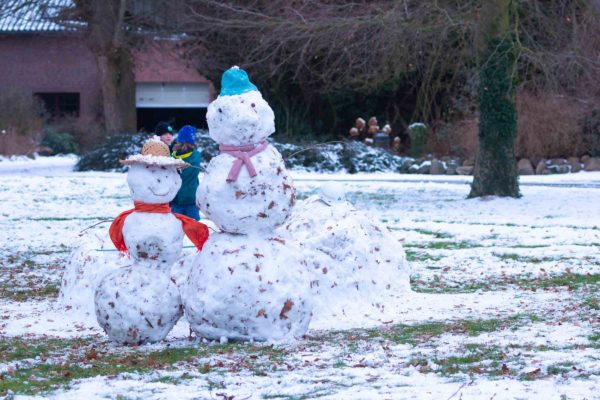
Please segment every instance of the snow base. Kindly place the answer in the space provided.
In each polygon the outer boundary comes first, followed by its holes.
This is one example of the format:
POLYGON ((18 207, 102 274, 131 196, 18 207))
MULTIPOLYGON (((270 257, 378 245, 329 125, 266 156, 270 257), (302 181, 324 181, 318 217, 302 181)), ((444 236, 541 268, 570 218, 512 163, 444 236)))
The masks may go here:
POLYGON ((79 245, 70 253, 62 278, 58 301, 58 306, 62 308, 75 320, 82 322, 95 324, 94 293, 100 281, 109 273, 130 263, 128 259, 117 252, 111 252, 114 248, 108 237, 104 239, 96 233, 85 233, 81 236, 79 245))
POLYGON ((95 293, 95 306, 97 321, 112 341, 124 345, 138 345, 150 342, 156 342, 164 339, 183 314, 179 292, 169 273, 160 269, 136 265, 129 267, 121 268, 108 274, 99 284, 95 293))
POLYGON ((295 241, 300 247, 310 275, 310 287, 314 307, 313 314, 316 321, 332 319, 364 318, 383 321, 397 315, 398 307, 402 307, 407 297, 412 295, 409 278, 410 273, 402 245, 389 232, 386 227, 376 222, 368 215, 355 209, 349 202, 330 202, 317 196, 312 196, 295 206, 292 217, 276 232, 289 241, 295 241))
POLYGON ((309 283, 306 269, 299 250, 294 246, 278 238, 248 236, 220 233, 211 235, 194 261, 190 274, 182 291, 182 298, 185 308, 186 317, 197 336, 214 340, 222 338, 263 341, 276 341, 301 337, 306 333, 311 317, 312 305, 310 299, 309 283))

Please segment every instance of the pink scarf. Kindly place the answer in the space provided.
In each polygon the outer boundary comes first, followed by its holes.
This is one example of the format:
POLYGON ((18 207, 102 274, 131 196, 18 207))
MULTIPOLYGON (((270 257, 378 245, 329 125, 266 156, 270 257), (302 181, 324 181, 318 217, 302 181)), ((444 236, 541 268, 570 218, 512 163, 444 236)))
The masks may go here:
POLYGON ((231 182, 236 181, 239 175, 242 165, 245 165, 251 177, 253 177, 257 175, 250 158, 264 150, 268 145, 268 141, 264 140, 257 144, 239 145, 241 146, 221 144, 218 149, 223 153, 228 154, 236 158, 230 170, 226 181, 231 182))

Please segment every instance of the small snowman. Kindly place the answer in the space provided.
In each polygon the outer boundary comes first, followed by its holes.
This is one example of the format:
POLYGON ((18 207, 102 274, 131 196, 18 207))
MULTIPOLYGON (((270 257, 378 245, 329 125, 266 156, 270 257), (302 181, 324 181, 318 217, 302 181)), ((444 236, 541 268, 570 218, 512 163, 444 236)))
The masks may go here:
POLYGON ((135 205, 134 209, 122 213, 113 222, 109 231, 111 239, 117 249, 131 256, 131 265, 112 271, 101 280, 96 289, 94 298, 97 321, 112 340, 120 344, 139 344, 163 340, 183 313, 179 291, 169 272, 172 265, 180 258, 184 232, 200 251, 208 236, 207 226, 185 216, 171 213, 169 203, 176 195, 182 182, 176 169, 188 167, 185 162, 170 157, 169 148, 156 137, 144 144, 141 154, 131 156, 121 162, 129 166, 127 180, 135 205))
POLYGON ((212 159, 197 191, 197 204, 204 214, 224 231, 234 233, 248 233, 260 230, 268 231, 283 223, 289 215, 295 202, 295 189, 279 152, 265 140, 275 131, 274 113, 254 84, 250 82, 245 71, 235 66, 225 72, 222 77, 222 87, 219 97, 208 106, 207 115, 210 136, 219 144, 220 154, 212 159))
POLYGON ((203 251, 196 258, 182 290, 182 299, 190 325, 198 336, 213 339, 228 338, 263 341, 296 338, 306 333, 312 315, 307 268, 298 247, 276 236, 273 229, 284 223, 291 212, 295 201, 295 190, 279 152, 265 140, 275 131, 273 111, 243 70, 236 66, 223 73, 220 96, 208 106, 207 115, 210 136, 219 143, 221 154, 212 159, 196 193, 196 202, 200 208, 223 232, 211 235, 203 251))

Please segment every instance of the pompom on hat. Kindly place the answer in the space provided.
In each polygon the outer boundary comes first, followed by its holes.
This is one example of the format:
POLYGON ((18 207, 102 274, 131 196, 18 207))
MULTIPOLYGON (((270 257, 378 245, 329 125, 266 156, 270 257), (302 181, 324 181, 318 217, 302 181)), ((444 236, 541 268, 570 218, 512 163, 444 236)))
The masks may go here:
POLYGON ((220 96, 226 96, 239 95, 251 91, 258 91, 257 87, 251 83, 247 74, 245 71, 237 66, 234 66, 223 73, 221 81, 221 87, 220 96))
POLYGON ((154 136, 153 138, 145 142, 143 146, 140 154, 131 155, 125 160, 119 160, 120 164, 128 165, 139 164, 149 166, 157 166, 174 167, 181 169, 188 167, 190 165, 180 159, 171 158, 170 151, 168 146, 162 142, 158 136, 154 136))

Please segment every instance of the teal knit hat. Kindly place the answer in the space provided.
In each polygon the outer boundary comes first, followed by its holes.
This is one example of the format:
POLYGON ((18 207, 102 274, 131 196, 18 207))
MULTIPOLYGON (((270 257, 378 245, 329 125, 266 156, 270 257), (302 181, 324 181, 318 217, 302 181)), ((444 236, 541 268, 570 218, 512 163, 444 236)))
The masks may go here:
POLYGON ((221 87, 220 96, 224 96, 239 95, 249 91, 258 91, 257 87, 251 83, 246 72, 235 65, 223 73, 221 83, 221 87))

